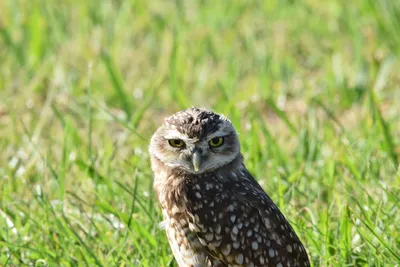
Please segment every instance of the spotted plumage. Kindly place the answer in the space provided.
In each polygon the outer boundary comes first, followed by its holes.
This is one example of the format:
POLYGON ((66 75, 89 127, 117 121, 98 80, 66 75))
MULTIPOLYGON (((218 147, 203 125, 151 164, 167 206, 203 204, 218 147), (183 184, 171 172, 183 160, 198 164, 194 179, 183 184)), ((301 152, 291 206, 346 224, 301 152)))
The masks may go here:
POLYGON ((252 266, 310 266, 305 249, 292 228, 277 207, 247 170, 243 162, 237 135, 230 121, 224 117, 206 109, 191 108, 175 114, 168 118, 152 137, 150 148, 152 167, 155 177, 154 187, 163 211, 164 223, 173 254, 179 266, 207 267, 216 266, 252 266))

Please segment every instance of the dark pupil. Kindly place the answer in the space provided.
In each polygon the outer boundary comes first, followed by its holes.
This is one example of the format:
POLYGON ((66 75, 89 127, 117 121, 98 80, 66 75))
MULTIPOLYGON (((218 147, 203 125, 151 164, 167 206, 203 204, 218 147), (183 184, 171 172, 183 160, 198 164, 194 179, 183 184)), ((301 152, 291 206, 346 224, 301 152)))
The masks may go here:
POLYGON ((183 145, 183 141, 178 139, 173 139, 172 141, 171 139, 171 144, 175 146, 182 146, 183 145))
POLYGON ((212 140, 213 144, 218 144, 220 142, 220 138, 215 138, 212 140))

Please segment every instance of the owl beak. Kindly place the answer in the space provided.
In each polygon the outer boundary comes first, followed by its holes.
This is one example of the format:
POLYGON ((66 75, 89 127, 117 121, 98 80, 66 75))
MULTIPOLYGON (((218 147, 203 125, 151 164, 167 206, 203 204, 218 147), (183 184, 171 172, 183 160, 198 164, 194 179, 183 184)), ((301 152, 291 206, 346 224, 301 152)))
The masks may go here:
POLYGON ((192 158, 193 167, 196 173, 197 172, 198 172, 200 166, 202 162, 201 161, 201 153, 198 151, 194 151, 192 158))

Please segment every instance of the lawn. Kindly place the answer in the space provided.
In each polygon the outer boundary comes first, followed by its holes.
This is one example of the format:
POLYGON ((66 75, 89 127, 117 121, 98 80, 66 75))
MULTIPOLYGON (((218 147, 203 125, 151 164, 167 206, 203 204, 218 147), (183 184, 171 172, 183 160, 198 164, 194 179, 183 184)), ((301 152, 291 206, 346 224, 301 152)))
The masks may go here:
POLYGON ((148 151, 149 139, 164 117, 190 106, 208 107, 229 117, 239 132, 246 165, 290 221, 306 247, 313 266, 400 266, 400 61, 400 2, 387 0, 353 1, 336 0, 206 1, 154 1, 2 0, 0 4, 0 266, 176 266, 163 230, 159 228, 161 213, 153 191, 148 151))

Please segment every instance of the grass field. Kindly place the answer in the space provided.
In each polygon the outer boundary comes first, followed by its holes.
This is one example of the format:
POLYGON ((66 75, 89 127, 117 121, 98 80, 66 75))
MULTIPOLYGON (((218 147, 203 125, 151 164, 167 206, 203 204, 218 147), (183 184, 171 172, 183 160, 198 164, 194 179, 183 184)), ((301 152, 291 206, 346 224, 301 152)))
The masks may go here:
POLYGON ((400 173, 399 168, 400 142, 400 2, 387 0, 353 1, 336 0, 326 1, 307 0, 289 1, 153 1, 1 0, 0 5, 0 266, 176 266, 163 232, 158 226, 161 216, 152 188, 152 177, 147 150, 150 137, 165 116, 190 106, 205 106, 228 116, 239 131, 246 165, 288 218, 304 243, 314 266, 400 266, 400 173))

